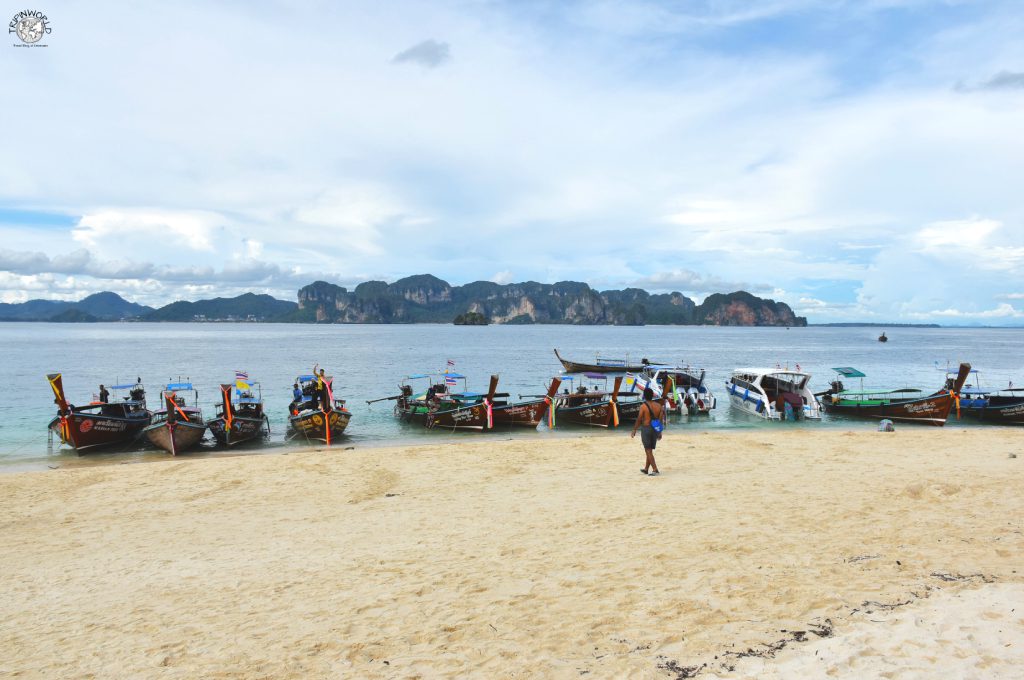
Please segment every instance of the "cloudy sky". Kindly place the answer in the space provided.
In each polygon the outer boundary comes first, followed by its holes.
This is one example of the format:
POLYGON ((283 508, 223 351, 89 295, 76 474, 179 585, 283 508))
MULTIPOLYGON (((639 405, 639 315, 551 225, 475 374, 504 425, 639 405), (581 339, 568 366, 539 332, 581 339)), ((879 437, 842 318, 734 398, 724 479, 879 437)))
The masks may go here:
POLYGON ((635 286, 696 297, 742 288, 787 302, 813 322, 857 320, 1024 325, 1024 8, 1018 0, 858 0, 494 1, 71 3, 51 0, 40 6, 52 23, 45 47, 21 48, 13 35, 0 49, 0 301, 77 297, 107 289, 148 305, 254 290, 293 300, 297 288, 320 277, 343 285, 431 272, 452 283, 581 280, 601 289, 635 286))

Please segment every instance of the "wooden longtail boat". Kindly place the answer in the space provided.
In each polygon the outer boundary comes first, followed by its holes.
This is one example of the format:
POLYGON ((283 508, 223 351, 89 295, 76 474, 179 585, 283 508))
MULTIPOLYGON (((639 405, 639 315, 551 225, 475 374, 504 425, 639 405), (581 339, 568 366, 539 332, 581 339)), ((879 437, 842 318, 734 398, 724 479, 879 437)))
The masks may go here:
MULTIPOLYGON (((962 387, 958 393, 960 397, 957 407, 961 416, 984 424, 1003 425, 1024 425, 1024 388, 1014 388, 1011 384, 1003 390, 981 388, 979 371, 971 369, 971 373, 975 375, 975 384, 962 387)), ((955 383, 952 373, 948 371, 944 390, 952 389, 955 383)))
POLYGON ((150 443, 169 452, 175 456, 199 445, 206 431, 207 427, 198 404, 198 394, 191 383, 187 382, 169 383, 161 393, 163 407, 153 414, 153 423, 143 430, 150 443), (189 405, 184 395, 191 392, 193 402, 189 405))
POLYGON ((508 403, 509 393, 497 393, 498 375, 491 375, 488 391, 484 394, 466 391, 466 376, 455 373, 447 372, 436 374, 420 374, 407 376, 399 386, 400 395, 367 401, 367 405, 379 401, 395 401, 394 413, 401 421, 415 423, 431 429, 464 429, 484 431, 515 427, 537 427, 548 413, 552 398, 560 383, 560 378, 554 381, 546 395, 538 395, 530 401, 508 403), (418 393, 413 383, 424 379, 426 388, 418 393), (464 388, 456 392, 460 380, 464 388))
POLYGON ((352 417, 351 412, 347 409, 345 400, 335 398, 333 392, 333 377, 325 375, 325 388, 322 395, 316 392, 317 376, 311 374, 297 376, 296 381, 302 391, 303 399, 292 402, 289 409, 289 424, 290 432, 289 439, 303 437, 308 440, 321 441, 329 445, 344 433, 352 417))
POLYGON ((856 377, 863 378, 864 374, 850 367, 834 368, 839 376, 832 384, 828 391, 821 393, 821 404, 827 413, 855 417, 879 419, 943 426, 956 402, 960 391, 970 371, 970 363, 961 363, 956 378, 947 390, 921 397, 907 396, 920 392, 920 390, 903 389, 899 390, 869 390, 849 391, 844 389, 841 377, 856 377))
POLYGON ((547 394, 540 398, 522 402, 509 403, 496 400, 493 406, 493 427, 496 429, 512 427, 521 427, 536 428, 543 419, 552 412, 550 408, 561 383, 561 378, 552 378, 547 394))
POLYGON ((670 413, 693 415, 709 415, 711 410, 717 406, 716 398, 705 383, 705 372, 702 368, 699 373, 688 367, 679 367, 650 365, 643 372, 627 374, 625 383, 630 393, 641 392, 648 386, 655 392, 655 399, 663 399, 662 385, 666 383, 664 407, 670 413))
POLYGON ((216 417, 208 421, 207 425, 219 445, 231 446, 268 435, 270 431, 268 416, 265 415, 260 383, 237 379, 235 384, 221 384, 221 401, 216 407, 216 417))
MULTIPOLYGON (((416 412, 414 420, 421 422, 428 428, 487 430, 493 429, 493 404, 498 382, 498 376, 492 374, 487 394, 472 393, 467 391, 457 392, 448 391, 442 392, 435 391, 432 398, 425 398, 422 404, 413 404, 412 408, 416 412), (419 411, 425 407, 426 411, 422 420, 419 411)), ((453 374, 447 374, 445 388, 450 387, 453 374)))
POLYGON ((48 430, 59 437, 62 443, 74 448, 79 455, 107 447, 131 443, 136 440, 142 431, 152 421, 152 413, 146 409, 145 391, 140 379, 137 383, 111 386, 116 395, 120 392, 127 392, 127 396, 109 403, 94 402, 84 406, 74 406, 67 401, 62 383, 62 373, 47 374, 58 408, 58 415, 48 423, 48 430))
MULTIPOLYGON (((605 389, 587 390, 583 384, 576 392, 566 391, 559 395, 556 402, 555 419, 556 424, 569 424, 611 428, 618 427, 623 424, 631 425, 638 414, 643 403, 637 396, 631 396, 627 399, 623 399, 619 392, 624 378, 618 375, 614 380, 613 387, 610 392, 605 389)), ((592 380, 607 380, 607 376, 590 373, 583 376, 592 380)), ((574 376, 563 376, 563 380, 572 383, 574 376)))
POLYGON ((636 373, 642 371, 653 363, 645 358, 638 364, 630 364, 628 359, 609 359, 596 356, 593 364, 567 360, 562 357, 556 348, 554 353, 563 366, 566 373, 612 373, 629 372, 636 373))

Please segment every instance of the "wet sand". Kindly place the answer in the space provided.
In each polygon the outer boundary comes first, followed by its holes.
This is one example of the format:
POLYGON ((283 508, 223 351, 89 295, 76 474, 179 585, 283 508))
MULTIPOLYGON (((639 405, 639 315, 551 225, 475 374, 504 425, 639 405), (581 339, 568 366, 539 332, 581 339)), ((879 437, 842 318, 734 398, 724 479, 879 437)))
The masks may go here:
POLYGON ((0 676, 48 677, 285 678, 332 677, 668 677, 1020 677, 1024 639, 1023 456, 1024 432, 1008 429, 939 430, 905 427, 893 434, 779 429, 739 433, 670 432, 658 449, 661 477, 641 477, 642 451, 629 437, 507 441, 484 438, 461 445, 317 451, 28 472, 0 475, 0 676))

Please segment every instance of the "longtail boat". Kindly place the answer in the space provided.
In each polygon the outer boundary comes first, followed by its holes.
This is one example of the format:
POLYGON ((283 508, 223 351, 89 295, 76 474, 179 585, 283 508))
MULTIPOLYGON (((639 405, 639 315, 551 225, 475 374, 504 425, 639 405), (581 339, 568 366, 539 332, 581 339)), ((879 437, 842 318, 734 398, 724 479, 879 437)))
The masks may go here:
POLYGON ((557 377, 553 378, 545 395, 538 395, 533 400, 510 403, 495 399, 493 406, 493 428, 521 427, 535 428, 548 416, 549 426, 553 424, 554 412, 551 408, 562 380, 557 377))
POLYGON ((629 358, 607 358, 596 355, 594 363, 589 363, 573 361, 563 358, 556 348, 554 353, 563 366, 566 373, 619 373, 626 372, 637 373, 642 371, 653 363, 644 357, 638 364, 630 363, 629 358))
POLYGON ((153 423, 143 430, 150 443, 175 455, 197 447, 205 434, 207 427, 198 404, 198 393, 190 382, 178 382, 167 384, 161 394, 163 406, 153 414, 153 423), (191 396, 191 403, 187 400, 186 395, 191 396))
POLYGON ((407 377, 400 386, 400 394, 396 402, 394 413, 401 421, 419 424, 431 429, 435 428, 485 430, 493 428, 493 401, 496 394, 498 378, 495 374, 491 376, 488 392, 484 394, 471 392, 466 389, 466 376, 449 372, 435 375, 419 374, 407 377), (416 394, 413 386, 414 382, 424 379, 428 382, 425 391, 416 394), (461 380, 462 390, 457 389, 461 380))
POLYGON ((466 386, 466 375, 449 372, 434 374, 416 374, 405 377, 399 387, 400 395, 366 401, 368 405, 380 401, 395 400, 394 413, 401 421, 414 423, 430 428, 484 430, 515 427, 537 427, 548 413, 553 397, 560 383, 560 378, 553 381, 546 395, 535 395, 530 401, 508 402, 509 393, 497 393, 498 376, 492 374, 487 393, 469 392, 466 386))
MULTIPOLYGON (((605 387, 589 388, 583 383, 574 392, 570 386, 557 398, 555 412, 555 423, 560 424, 569 424, 611 428, 618 427, 623 424, 631 424, 640 411, 643 401, 635 395, 629 395, 626 399, 619 393, 624 378, 616 375, 611 392, 605 387)), ((593 381, 607 381, 608 376, 598 373, 586 373, 581 377, 593 381)), ((580 378, 576 376, 562 376, 562 380, 571 384, 580 378)))
POLYGON ((642 373, 627 373, 625 384, 630 393, 641 392, 649 386, 653 391, 656 399, 665 399, 664 406, 669 413, 693 415, 709 415, 711 410, 716 407, 717 401, 705 382, 706 370, 697 371, 688 367, 650 365, 642 373), (667 384, 663 395, 662 384, 667 384))
POLYGON ((221 399, 216 408, 216 417, 209 420, 207 424, 218 444, 225 446, 231 446, 268 435, 270 431, 269 420, 265 413, 260 383, 249 381, 247 375, 243 378, 237 376, 234 384, 220 384, 221 399))
MULTIPOLYGON (((972 368, 971 372, 975 377, 975 384, 962 387, 959 391, 958 411, 962 416, 985 424, 1004 425, 1024 425, 1024 388, 1014 388, 1011 383, 1005 389, 989 389, 981 387, 978 371, 972 368)), ((955 385, 954 374, 948 371, 944 390, 952 389, 955 385)))
POLYGON ((152 419, 152 413, 146 409, 145 390, 141 382, 111 386, 116 398, 109 403, 95 401, 85 406, 75 406, 67 401, 60 372, 47 375, 58 409, 58 415, 49 422, 48 430, 59 437, 62 443, 72 447, 79 455, 103 448, 133 442, 152 419), (117 399, 118 393, 127 393, 121 399, 117 399))
POLYGON ((302 397, 293 401, 289 407, 289 424, 290 432, 289 439, 303 437, 308 440, 321 441, 329 445, 344 433, 353 415, 346 407, 346 401, 335 397, 333 391, 333 376, 324 376, 324 390, 317 392, 318 377, 313 374, 299 375, 295 381, 300 387, 302 397))
POLYGON ((959 397, 957 397, 971 370, 970 363, 961 363, 956 377, 948 387, 937 393, 925 396, 918 396, 922 391, 918 389, 906 388, 895 390, 865 390, 862 384, 860 390, 846 390, 841 378, 860 378, 862 383, 865 374, 852 367, 832 368, 838 375, 826 392, 821 393, 821 403, 827 413, 855 417, 879 419, 944 426, 959 397))

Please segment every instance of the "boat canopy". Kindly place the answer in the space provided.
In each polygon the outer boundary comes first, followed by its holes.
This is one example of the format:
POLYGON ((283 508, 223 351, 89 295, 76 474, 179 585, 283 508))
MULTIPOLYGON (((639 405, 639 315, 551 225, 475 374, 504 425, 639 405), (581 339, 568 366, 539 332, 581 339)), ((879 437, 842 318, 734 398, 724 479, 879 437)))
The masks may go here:
POLYGON ((316 379, 316 376, 309 374, 301 375, 297 376, 296 381, 299 382, 308 382, 316 379))
POLYGON ((846 390, 836 393, 840 396, 860 396, 858 397, 895 394, 918 393, 922 392, 922 390, 914 388, 902 388, 898 389, 885 389, 854 391, 846 391, 846 390))
POLYGON ((831 369, 844 377, 851 378, 858 378, 867 377, 864 373, 852 367, 835 367, 831 369))
POLYGON ((261 401, 261 399, 256 397, 238 397, 235 402, 237 404, 259 404, 261 401))
POLYGON ((138 387, 142 385, 141 383, 130 383, 128 384, 114 385, 110 387, 110 389, 119 390, 127 390, 132 389, 138 387))
POLYGON ((170 383, 166 385, 165 391, 194 390, 192 383, 188 382, 179 382, 177 383, 170 383))
POLYGON ((759 368, 753 367, 751 368, 737 368, 733 370, 732 375, 735 376, 742 374, 759 375, 780 375, 803 376, 809 376, 804 371, 781 368, 759 368))
POLYGON ((600 373, 585 372, 583 375, 585 377, 594 380, 607 380, 608 376, 606 374, 600 373))

